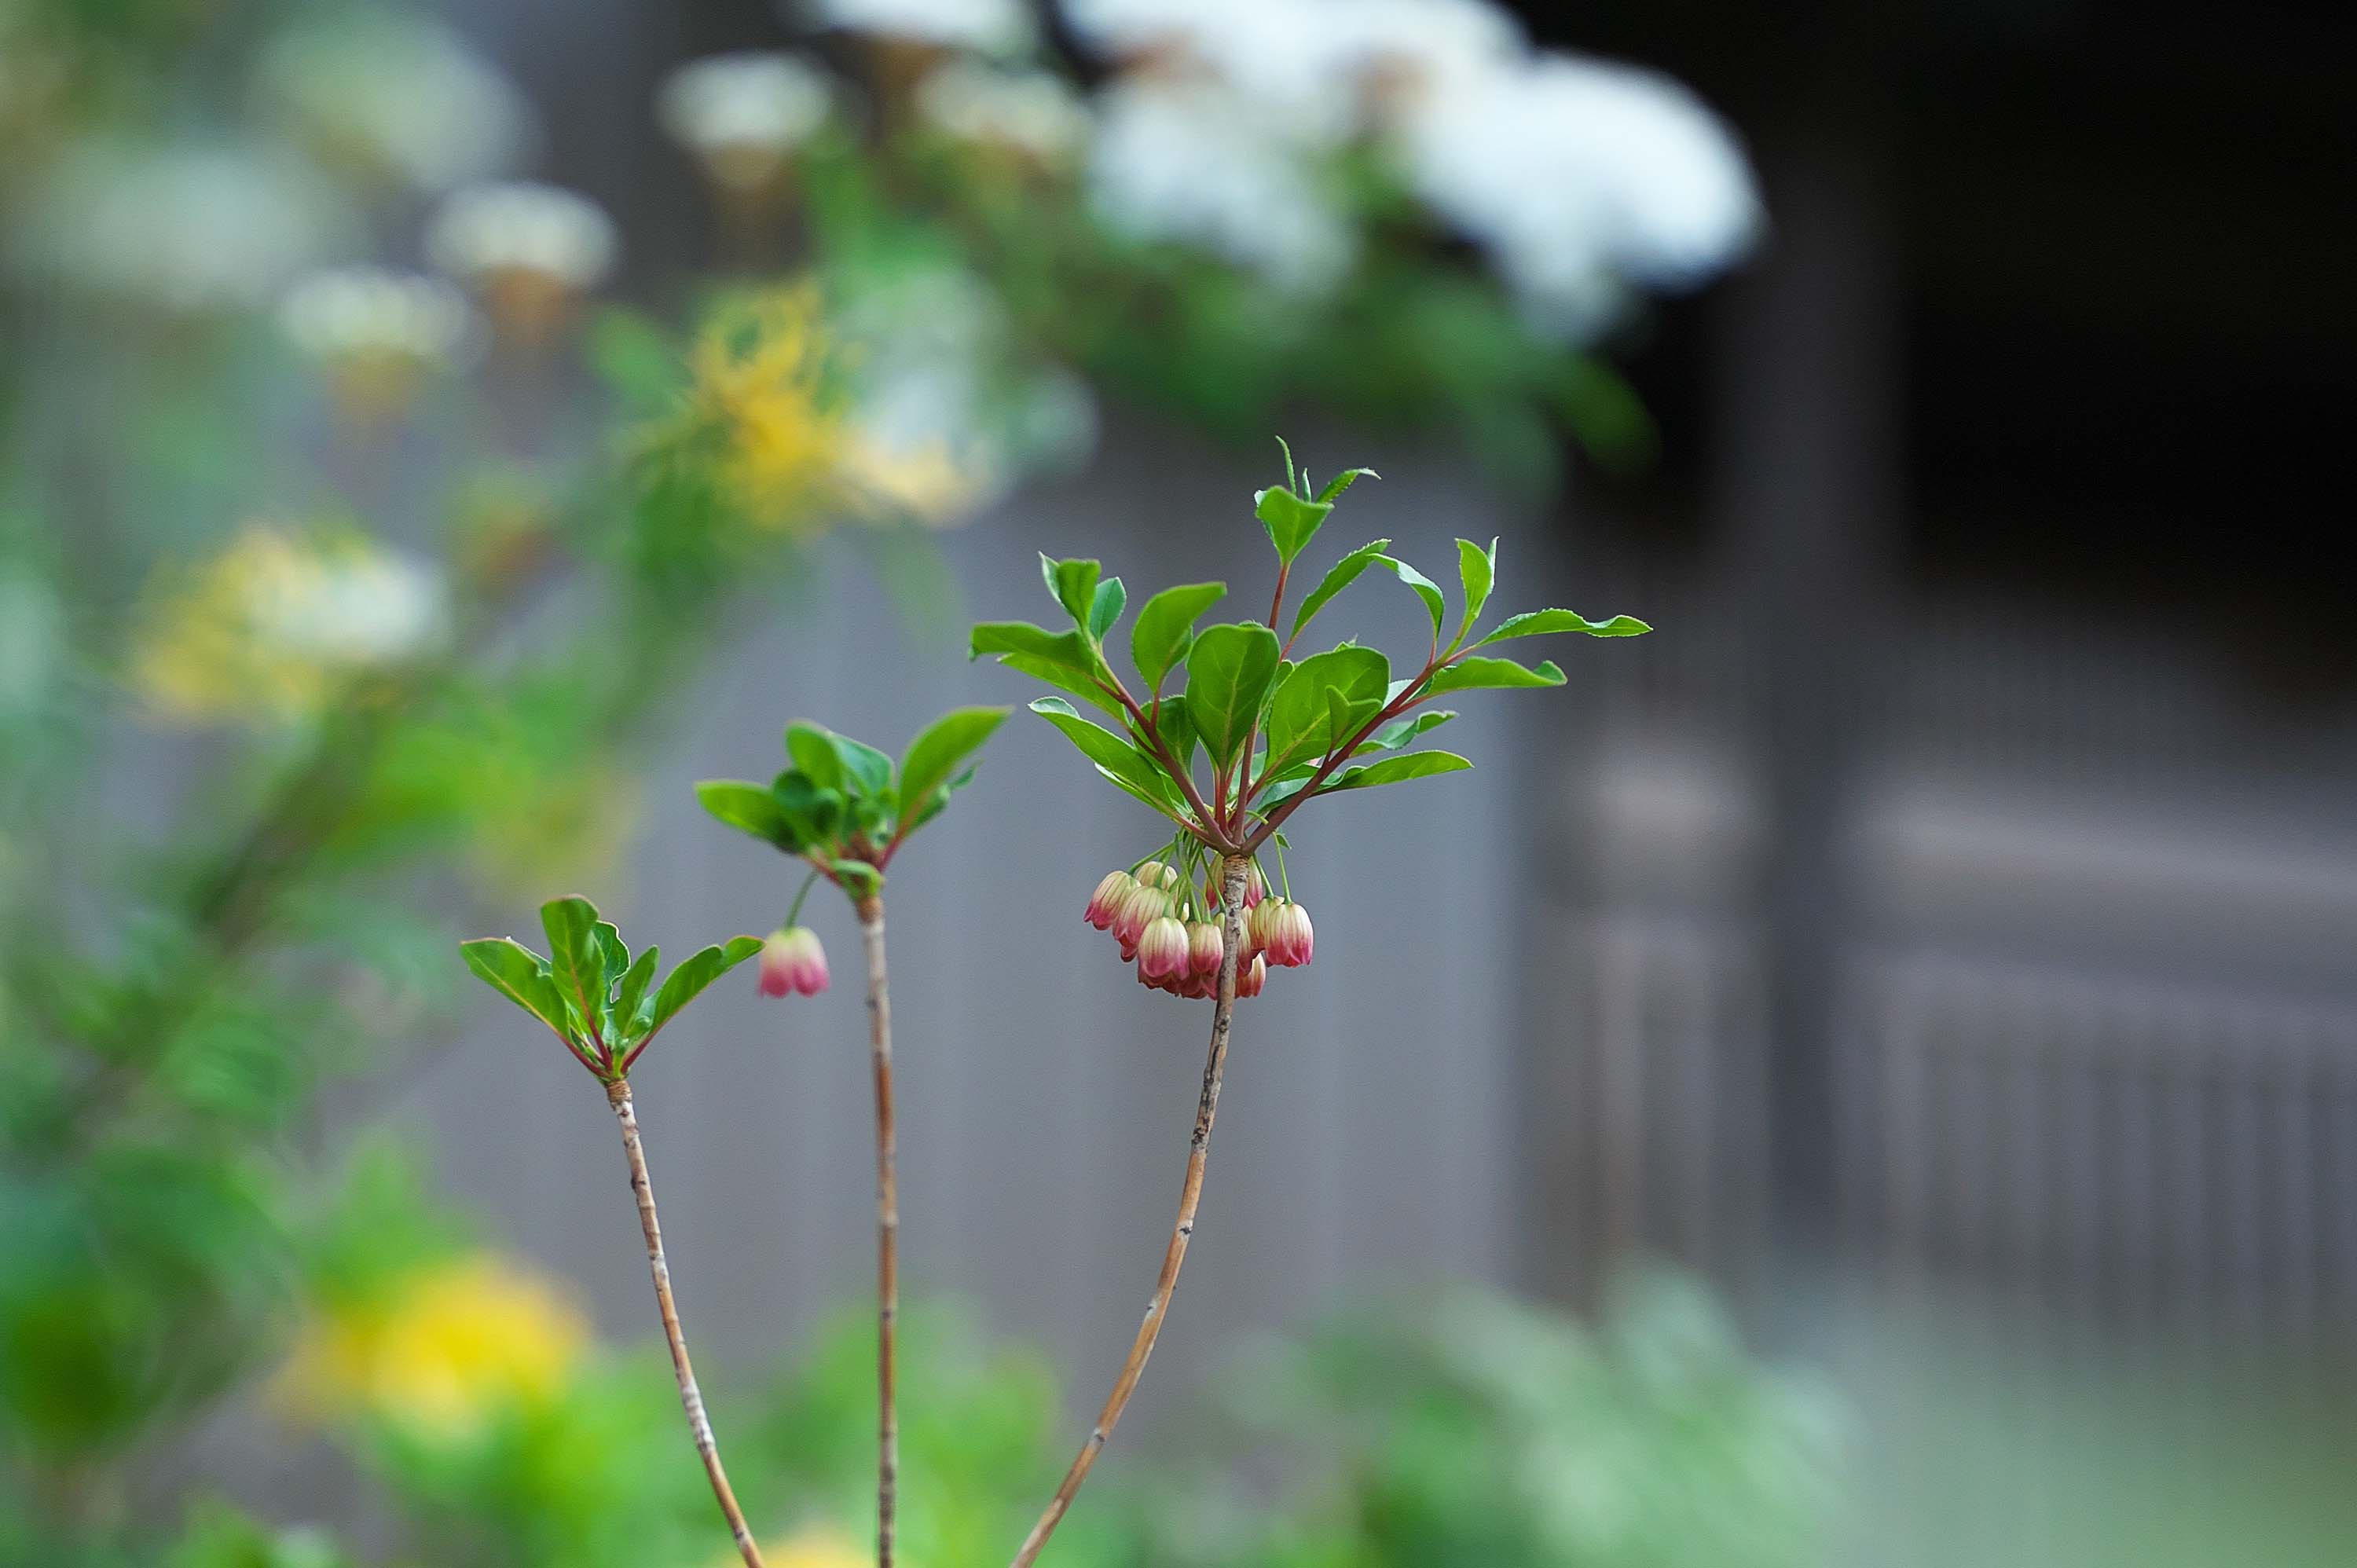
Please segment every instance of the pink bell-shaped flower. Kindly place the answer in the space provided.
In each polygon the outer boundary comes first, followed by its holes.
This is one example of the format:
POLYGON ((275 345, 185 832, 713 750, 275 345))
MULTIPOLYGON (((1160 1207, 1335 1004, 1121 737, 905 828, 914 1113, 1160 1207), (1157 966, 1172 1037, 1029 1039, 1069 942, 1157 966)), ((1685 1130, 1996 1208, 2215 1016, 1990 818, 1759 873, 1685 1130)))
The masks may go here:
POLYGON ((1269 899, 1254 911, 1255 927, 1263 933, 1263 950, 1270 965, 1298 966, 1310 962, 1314 946, 1314 931, 1307 910, 1299 904, 1286 898, 1269 899))
POLYGON ((1160 915, 1148 923, 1137 944, 1137 961, 1141 976, 1153 982, 1186 975, 1189 967, 1189 945, 1186 926, 1168 915, 1160 915))
POLYGON ((1205 975, 1216 973, 1222 957, 1223 941, 1221 925, 1208 920, 1198 920, 1189 927, 1189 966, 1195 974, 1205 975))
POLYGON ((1083 916, 1088 924, 1100 930, 1111 929, 1118 908, 1129 890, 1136 886, 1135 879, 1125 871, 1115 870, 1103 878, 1089 900, 1083 916))
POLYGON ((1240 998, 1256 996, 1261 993, 1266 982, 1267 967, 1264 955, 1254 953, 1249 964, 1240 967, 1236 979, 1236 995, 1240 998))
POLYGON ((813 995, 827 989, 830 978, 824 952, 816 934, 808 928, 797 926, 775 930, 763 943, 759 964, 759 991, 764 996, 781 997, 791 993, 813 995))

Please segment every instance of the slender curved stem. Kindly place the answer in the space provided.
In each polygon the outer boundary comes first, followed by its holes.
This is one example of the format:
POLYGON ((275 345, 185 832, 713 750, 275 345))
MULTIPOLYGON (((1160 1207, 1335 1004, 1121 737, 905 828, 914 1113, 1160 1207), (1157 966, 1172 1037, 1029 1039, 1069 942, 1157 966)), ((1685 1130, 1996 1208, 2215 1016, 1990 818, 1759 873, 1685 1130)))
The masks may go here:
POLYGON ((891 1028, 887 972, 884 908, 880 896, 871 895, 857 903, 866 963, 875 1099, 877 1213, 877 1380, 879 1402, 877 1498, 877 1541, 878 1568, 891 1568, 894 1554, 898 1476, 897 1359, 898 1271, 897 1146, 894 1107, 891 1028))
POLYGON ((659 1309, 692 1437, 719 1506, 747 1568, 764 1568, 763 1562, 721 1463, 716 1438, 689 1359, 672 1290, 655 1205, 627 1079, 617 1079, 608 1084, 608 1100, 618 1118, 646 1243, 659 1309))
POLYGON ((1029 1568, 1059 1524, 1096 1459, 1108 1442, 1139 1380, 1163 1325, 1194 1229, 1215 1112, 1222 1082, 1243 934, 1243 906, 1248 860, 1232 855, 1222 859, 1223 945, 1209 1051, 1177 1216, 1152 1297, 1130 1352, 1091 1432, 1046 1508, 1011 1563, 1010 1568, 1029 1568))

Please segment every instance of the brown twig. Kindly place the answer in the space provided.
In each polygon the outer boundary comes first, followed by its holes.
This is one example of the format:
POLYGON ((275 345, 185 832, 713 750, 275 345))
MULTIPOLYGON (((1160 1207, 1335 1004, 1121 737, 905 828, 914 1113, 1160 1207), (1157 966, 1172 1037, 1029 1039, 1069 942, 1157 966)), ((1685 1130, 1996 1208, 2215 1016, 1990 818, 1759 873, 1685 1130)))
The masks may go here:
POLYGON ((877 1499, 877 1545, 878 1568, 891 1568, 894 1551, 898 1476, 897 1364, 898 1264, 897 1150, 894 1110, 891 1031, 887 972, 884 908, 880 895, 869 894, 856 904, 866 953, 875 1099, 877 1213, 877 1380, 879 1403, 877 1499))
POLYGON ((1127 1358, 1098 1419, 1049 1504, 1011 1562, 1010 1568, 1029 1568, 1060 1521, 1097 1457, 1108 1442, 1142 1374, 1162 1326, 1194 1229, 1214 1116, 1222 1081, 1243 935, 1243 906, 1248 859, 1233 856, 1222 860, 1223 945, 1209 1051, 1178 1212, 1153 1295, 1127 1358))
POLYGON ((618 1078, 608 1084, 608 1100, 618 1117, 646 1244, 658 1305, 693 1441, 747 1568, 764 1568, 763 1562, 723 1467, 713 1430, 689 1359, 672 1290, 654 1199, 641 1146, 628 1080, 618 1078))

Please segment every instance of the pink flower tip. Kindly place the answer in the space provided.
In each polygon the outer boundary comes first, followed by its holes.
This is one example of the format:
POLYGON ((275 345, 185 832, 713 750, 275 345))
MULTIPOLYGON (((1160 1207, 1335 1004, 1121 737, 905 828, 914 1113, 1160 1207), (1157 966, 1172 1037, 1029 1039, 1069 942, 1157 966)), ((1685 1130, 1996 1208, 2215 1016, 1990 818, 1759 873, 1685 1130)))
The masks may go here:
POLYGON ((1214 974, 1219 968, 1223 951, 1223 942, 1221 926, 1204 919, 1192 923, 1188 931, 1189 966, 1194 973, 1200 975, 1214 974))
POLYGON ((1236 982, 1236 995, 1241 998, 1257 996, 1265 987, 1267 974, 1267 967, 1264 955, 1254 954, 1250 963, 1239 970, 1236 982))
POLYGON ((764 996, 781 997, 791 993, 813 995, 827 989, 830 978, 824 953, 816 933, 806 927, 781 928, 764 940, 759 959, 759 991, 764 996))

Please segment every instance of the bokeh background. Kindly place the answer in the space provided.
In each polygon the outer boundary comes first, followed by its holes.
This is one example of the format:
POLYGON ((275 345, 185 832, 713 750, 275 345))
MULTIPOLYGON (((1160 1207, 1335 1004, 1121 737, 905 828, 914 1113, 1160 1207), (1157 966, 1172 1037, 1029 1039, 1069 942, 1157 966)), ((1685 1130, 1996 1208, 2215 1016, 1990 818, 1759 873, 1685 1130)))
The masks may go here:
MULTIPOLYGON (((2357 671, 2335 494, 2348 374, 2345 20, 2321 12, 1979 1, 1926 7, 924 0, 395 7, 0 0, 0 1562, 220 1568, 717 1563, 727 1553, 678 1423, 608 1114, 563 1052, 463 976, 451 946, 572 890, 672 950, 779 923, 793 880, 695 808, 695 779, 768 776, 784 720, 807 714, 892 749, 942 706, 1031 694, 963 650, 972 618, 1046 618, 1035 553, 1099 556, 1131 585, 1268 579, 1250 503, 1286 439, 1320 475, 1365 463, 1318 559, 1380 534, 1443 581, 1455 538, 1502 536, 1501 602, 1642 616, 1654 634, 1555 650, 1568 686, 1469 703, 1449 740, 1478 769, 1306 812, 1288 859, 1320 946, 1243 1012, 1191 1266, 1138 1402, 1049 1561, 1146 1565, 2341 1563, 2357 1550, 2345 1466, 2357 1429, 2357 671)), ((1138 989, 1078 914, 1096 878, 1157 843, 1152 820, 1019 712, 892 883, 910 1348, 907 1545, 919 1568, 996 1561, 1014 1546, 1119 1361, 1168 1225, 1208 1013, 1138 989)), ((869 1113, 851 923, 814 902, 839 984, 783 1004, 725 982, 635 1075, 676 1279, 739 1486, 783 1568, 866 1558, 869 1113)), ((1395 650, 1416 639, 1414 599, 1366 582, 1339 607, 1395 650)))

